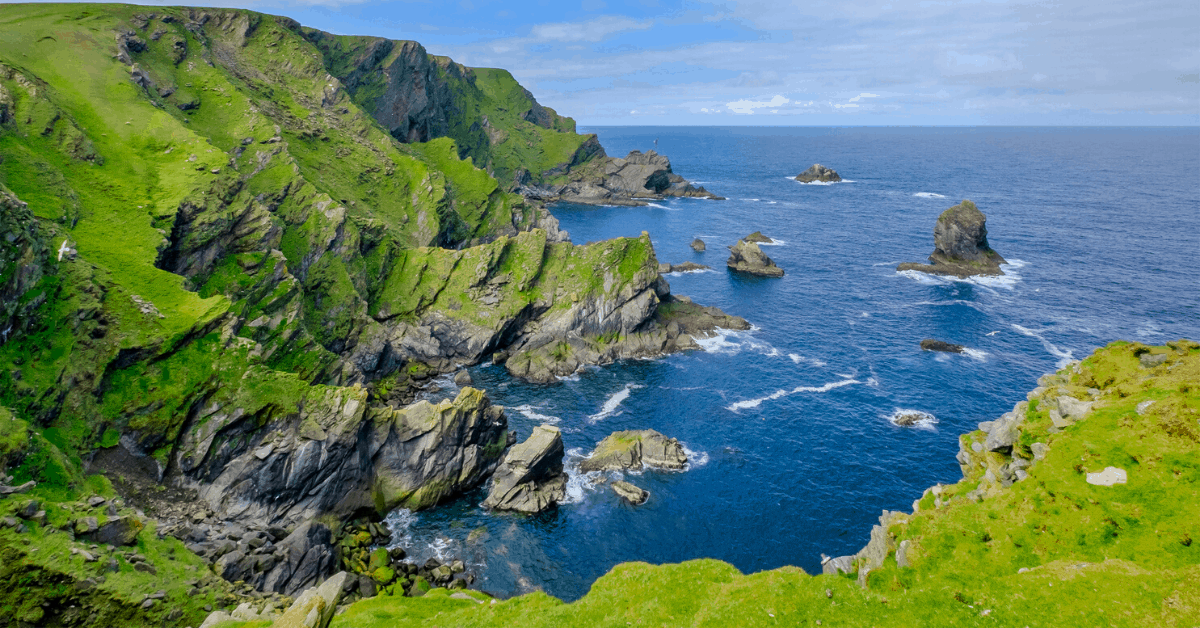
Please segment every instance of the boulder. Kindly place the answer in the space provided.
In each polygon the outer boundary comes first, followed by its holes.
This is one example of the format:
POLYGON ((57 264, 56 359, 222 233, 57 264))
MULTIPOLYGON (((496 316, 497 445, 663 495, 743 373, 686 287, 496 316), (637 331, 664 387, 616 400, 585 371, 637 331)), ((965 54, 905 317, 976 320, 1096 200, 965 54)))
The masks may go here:
POLYGON ((820 164, 815 164, 794 178, 803 183, 808 183, 816 181, 823 182, 839 182, 842 180, 839 174, 835 171, 820 164))
POLYGON ((964 201, 946 210, 939 216, 934 229, 935 250, 928 258, 931 264, 904 263, 897 267, 898 271, 913 270, 932 274, 956 276, 962 278, 977 275, 1004 275, 999 266, 1007 261, 990 248, 987 240, 986 217, 969 199, 964 201))
POLYGON ((331 577, 318 586, 304 591, 286 611, 272 624, 274 628, 325 628, 332 618, 344 593, 346 581, 353 576, 343 571, 331 577))
POLYGON ((1127 483, 1127 472, 1122 469, 1110 466, 1105 468, 1103 471, 1095 473, 1087 473, 1086 480, 1088 484, 1099 486, 1110 487, 1119 484, 1123 484, 1127 483))
POLYGON ((456 374, 453 379, 454 383, 459 386, 468 386, 473 384, 473 379, 470 374, 465 368, 456 374))
POLYGON ((488 508, 532 513, 548 509, 564 498, 567 476, 563 471, 563 460, 564 450, 560 429, 549 425, 542 425, 535 428, 527 440, 511 448, 493 476, 492 487, 483 505, 488 508))
POLYGON ((697 252, 703 252, 707 249, 704 241, 699 238, 697 238, 692 241, 690 245, 693 250, 697 252))
POLYGON ((783 269, 779 268, 769 257, 762 252, 757 243, 744 240, 739 240, 737 244, 730 248, 731 252, 727 265, 730 270, 748 274, 769 277, 782 277, 784 273, 783 269))
POLYGON ((614 481, 611 485, 612 490, 619 496, 628 502, 634 505, 640 505, 646 502, 649 496, 649 492, 625 481, 614 481))
POLYGON ((280 559, 278 563, 254 580, 262 579, 257 586, 260 590, 278 592, 291 595, 313 586, 335 572, 336 560, 332 544, 333 536, 328 526, 314 519, 300 525, 290 534, 276 544, 272 554, 280 559))
POLYGON ((654 430, 615 431, 599 443, 591 456, 580 463, 580 470, 585 472, 611 470, 638 470, 644 467, 651 467, 674 470, 684 469, 687 463, 686 453, 681 443, 654 430))
POLYGON ((965 348, 964 346, 934 339, 926 339, 921 341, 920 348, 924 351, 959 353, 963 352, 965 348))
POLYGON ((136 543, 137 535, 145 528, 145 524, 138 518, 134 516, 122 516, 111 519, 97 529, 93 534, 89 535, 89 540, 94 542, 117 546, 130 546, 136 543))

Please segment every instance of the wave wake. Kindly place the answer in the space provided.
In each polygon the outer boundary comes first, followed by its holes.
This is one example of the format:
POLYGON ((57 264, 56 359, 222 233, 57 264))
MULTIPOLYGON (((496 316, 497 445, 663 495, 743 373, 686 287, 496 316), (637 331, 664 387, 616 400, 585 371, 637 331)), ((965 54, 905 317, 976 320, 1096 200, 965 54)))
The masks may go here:
POLYGON ((1061 369, 1074 359, 1072 351, 1062 349, 1050 342, 1040 333, 1016 324, 1012 324, 1013 328, 1024 335, 1038 339, 1047 351, 1059 359, 1055 366, 1061 369))
POLYGON ((743 409, 756 408, 766 401, 775 400, 787 396, 795 394, 808 392, 813 393, 824 393, 837 388, 855 384, 860 384, 864 383, 855 379, 846 379, 836 382, 828 383, 818 387, 805 386, 797 387, 791 390, 787 390, 781 389, 769 395, 760 398, 736 402, 727 407, 727 409, 734 412, 738 412, 743 409))
POLYGON ((589 416, 589 421, 594 423, 609 417, 617 413, 620 406, 630 395, 632 390, 642 388, 642 384, 627 384, 623 389, 612 394, 604 403, 599 412, 589 416))

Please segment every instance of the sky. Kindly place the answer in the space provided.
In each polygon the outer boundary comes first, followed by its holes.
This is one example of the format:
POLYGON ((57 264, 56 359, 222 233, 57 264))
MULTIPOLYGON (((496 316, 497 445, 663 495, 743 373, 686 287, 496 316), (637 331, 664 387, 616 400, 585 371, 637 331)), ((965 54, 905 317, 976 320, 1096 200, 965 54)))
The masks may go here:
POLYGON ((758 0, 730 2, 686 0, 441 1, 309 0, 214 1, 201 4, 247 8, 286 16, 328 32, 417 40, 432 54, 446 55, 467 66, 506 68, 543 103, 585 125, 1200 125, 1200 1, 1114 0, 1007 1, 895 0, 773 2, 758 0))

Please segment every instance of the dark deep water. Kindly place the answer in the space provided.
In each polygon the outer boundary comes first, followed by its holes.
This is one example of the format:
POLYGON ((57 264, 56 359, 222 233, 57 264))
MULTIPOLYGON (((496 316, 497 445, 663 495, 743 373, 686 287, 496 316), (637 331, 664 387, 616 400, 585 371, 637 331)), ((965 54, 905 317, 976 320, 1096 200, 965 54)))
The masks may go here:
MULTIPOLYGON (((550 387, 522 384, 492 365, 472 369, 476 384, 509 410, 509 420, 523 440, 535 424, 551 421, 563 430, 571 465, 614 430, 652 428, 684 441, 694 461, 686 472, 647 471, 626 479, 652 492, 648 504, 632 508, 587 476, 572 475, 569 503, 536 517, 488 513, 478 506, 483 490, 428 513, 392 513, 396 539, 422 560, 433 554, 466 558, 481 579, 475 586, 506 597, 538 588, 571 601, 619 561, 661 563, 711 556, 749 572, 790 565, 819 572, 819 554, 841 555, 861 548, 881 509, 908 509, 926 486, 961 478, 955 459, 958 435, 1012 408, 1046 371, 1118 338, 1156 343, 1200 333, 1200 129, 970 128, 686 128, 608 127, 591 129, 613 157, 658 145, 678 173, 730 200, 673 200, 642 208, 558 206, 552 209, 576 244, 650 231, 660 262, 704 262, 714 271, 668 277, 674 292, 747 318, 757 329, 707 341, 709 351, 596 368, 550 387), (900 261, 922 261, 932 250, 932 229, 938 213, 966 197, 987 214, 990 244, 1011 262, 1005 278, 954 281, 894 271, 900 261), (763 249, 788 273, 783 279, 741 278, 725 271, 726 246, 756 229, 784 243, 763 249), (850 181, 832 185, 802 185, 790 179, 817 161, 850 181), (935 415, 936 424, 917 429, 895 427, 887 419, 899 408, 935 415), (917 343, 928 336, 968 346, 969 355, 921 353, 917 343), (687 245, 696 236, 708 242, 708 252, 695 254, 687 245)), ((441 397, 455 393, 447 380, 441 397)))

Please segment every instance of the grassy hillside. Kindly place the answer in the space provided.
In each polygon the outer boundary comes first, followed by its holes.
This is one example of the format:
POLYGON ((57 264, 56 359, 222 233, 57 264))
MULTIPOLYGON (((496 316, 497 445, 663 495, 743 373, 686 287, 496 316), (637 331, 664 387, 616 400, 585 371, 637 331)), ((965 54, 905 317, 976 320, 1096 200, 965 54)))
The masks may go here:
MULTIPOLYGON (((793 567, 747 575, 720 561, 700 560, 674 565, 621 564, 596 582, 587 596, 569 605, 538 592, 494 604, 451 598, 442 590, 417 598, 381 597, 358 602, 334 619, 333 626, 386 627, 413 624, 447 626, 812 626, 917 626, 926 625, 1044 627, 1085 626, 1194 626, 1200 615, 1200 543, 1194 542, 1200 517, 1200 345, 1182 340, 1161 348, 1118 342, 1049 378, 1033 393, 1013 452, 992 454, 969 469, 962 482, 926 491, 914 513, 886 517, 886 559, 859 584, 856 575, 808 575, 793 567), (1085 419, 1060 431, 1053 428, 1046 401, 1062 395, 1099 401, 1085 419), (1028 467, 1028 478, 1005 487, 986 476, 999 461, 1032 458, 1046 444, 1045 456, 1028 467), (1127 470, 1129 483, 1110 486, 1089 485, 1085 475, 1111 466, 1127 470), (1147 368, 1140 365, 1142 355, 1163 355, 1166 362, 1147 368), (895 552, 903 544, 907 566, 898 566, 895 552)), ((963 436, 965 444, 984 441, 982 431, 963 436)))

